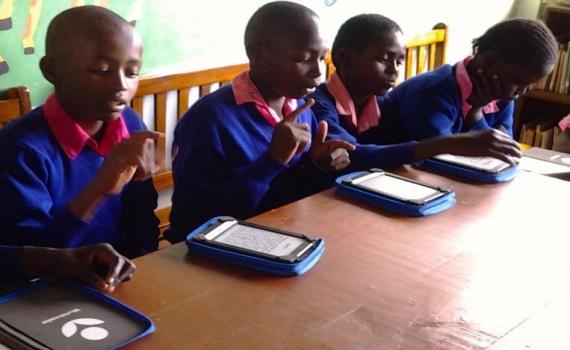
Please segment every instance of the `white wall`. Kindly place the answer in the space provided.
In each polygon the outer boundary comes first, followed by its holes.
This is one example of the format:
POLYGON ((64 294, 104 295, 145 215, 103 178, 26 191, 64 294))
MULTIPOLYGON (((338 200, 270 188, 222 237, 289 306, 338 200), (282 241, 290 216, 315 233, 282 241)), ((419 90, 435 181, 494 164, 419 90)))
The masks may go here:
MULTIPOLYGON (((539 0, 396 0, 339 0, 331 7, 325 5, 326 0, 296 0, 317 12, 322 20, 325 35, 330 45, 338 28, 350 16, 362 13, 379 13, 389 17, 399 23, 407 36, 412 36, 429 30, 435 23, 442 22, 449 26, 449 39, 447 57, 449 63, 456 62, 471 52, 471 40, 480 35, 493 24, 510 16, 518 16, 535 17, 538 8, 539 0)), ((149 73, 155 74, 180 70, 193 70, 245 62, 246 58, 243 46, 243 32, 250 15, 260 6, 269 1, 253 0, 230 1, 226 0, 211 0, 207 1, 189 0, 182 7, 175 10, 180 14, 184 12, 188 25, 187 45, 192 47, 189 51, 189 57, 184 63, 152 69, 149 73)), ((179 41, 176 45, 185 45, 179 41)))

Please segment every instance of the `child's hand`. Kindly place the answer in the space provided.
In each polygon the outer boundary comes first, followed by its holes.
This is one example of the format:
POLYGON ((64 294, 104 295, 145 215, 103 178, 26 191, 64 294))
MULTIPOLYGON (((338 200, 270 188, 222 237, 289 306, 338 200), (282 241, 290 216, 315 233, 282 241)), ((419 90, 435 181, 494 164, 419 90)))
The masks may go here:
POLYGON ((328 125, 326 121, 320 121, 317 135, 313 138, 310 156, 314 164, 319 168, 326 171, 336 171, 344 169, 350 164, 350 160, 348 152, 355 150, 355 146, 343 140, 325 140, 328 132, 328 125))
POLYGON ((159 169, 155 161, 154 146, 154 141, 164 136, 161 133, 149 131, 139 131, 131 134, 130 138, 123 141, 112 149, 93 182, 100 194, 118 194, 126 184, 132 180, 143 180, 147 179, 159 169))
POLYGON ((488 156, 496 158, 513 165, 517 163, 519 158, 522 156, 519 144, 508 135, 496 129, 491 129, 483 131, 473 132, 452 135, 454 145, 450 145, 448 153, 452 153, 457 155, 470 156, 488 156))
POLYGON ((314 100, 310 99, 304 104, 288 115, 284 117, 282 121, 275 125, 272 137, 271 143, 268 150, 269 154, 275 159, 284 164, 288 164, 295 155, 303 152, 306 146, 311 140, 310 128, 308 124, 304 123, 296 123, 296 118, 302 113, 314 104, 314 100))
POLYGON ((499 99, 502 95, 504 91, 500 77, 496 73, 487 72, 480 68, 479 68, 472 79, 473 89, 471 94, 468 98, 469 103, 475 108, 481 108, 494 100, 499 99))
POLYGON ((22 259, 23 268, 29 277, 48 277, 71 278, 107 292, 112 292, 122 282, 130 279, 136 267, 131 261, 117 252, 108 244, 97 244, 77 248, 61 249, 26 247, 23 252, 22 259))

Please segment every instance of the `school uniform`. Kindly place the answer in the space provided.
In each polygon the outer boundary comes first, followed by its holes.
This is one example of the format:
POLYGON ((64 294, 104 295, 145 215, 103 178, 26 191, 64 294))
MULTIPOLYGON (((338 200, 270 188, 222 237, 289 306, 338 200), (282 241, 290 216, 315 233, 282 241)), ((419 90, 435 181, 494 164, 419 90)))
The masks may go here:
POLYGON ((484 117, 468 129, 464 131, 464 119, 471 108, 467 100, 472 90, 472 83, 467 72, 466 66, 472 58, 471 56, 453 66, 449 65, 444 65, 433 71, 419 75, 401 83, 388 93, 386 98, 382 100, 381 107, 383 114, 383 120, 379 127, 383 135, 398 135, 401 141, 420 140, 432 137, 468 131, 486 130, 492 128, 501 129, 512 136, 514 100, 494 101, 483 107, 484 117))
POLYGON ((103 139, 98 143, 77 125, 52 94, 44 105, 23 116, 0 131, 0 192, 2 196, 0 203, 0 244, 60 247, 76 247, 84 245, 105 242, 112 244, 123 255, 132 257, 157 249, 158 220, 154 214, 157 201, 157 195, 151 180, 140 182, 133 181, 125 186, 119 195, 107 195, 89 222, 82 220, 69 211, 68 206, 93 180, 101 168, 109 151, 132 132, 145 130, 144 124, 132 109, 126 107, 121 117, 106 124, 103 139))
POLYGON ((0 283, 12 282, 18 280, 24 279, 24 274, 22 270, 21 260, 22 248, 20 247, 0 246, 0 266, 3 268, 0 268, 0 283))
MULTIPOLYGON (((173 163, 174 190, 171 217, 171 228, 165 235, 170 242, 180 241, 194 228, 214 216, 228 215, 243 219, 295 200, 323 189, 332 184, 333 177, 318 170, 307 157, 310 145, 286 165, 271 157, 268 152, 275 126, 279 121, 277 114, 267 105, 258 89, 249 77, 248 71, 233 79, 232 83, 200 99, 187 111, 174 131, 174 147, 177 151, 173 163)), ((317 125, 312 110, 306 110, 297 117, 297 123, 308 123, 312 134, 316 133, 317 125)), ((282 113, 286 115, 305 101, 286 99, 282 113)))
POLYGON ((318 121, 325 120, 328 124, 328 139, 338 139, 347 141, 356 146, 355 150, 350 152, 350 164, 348 170, 363 170, 375 167, 391 167, 413 162, 415 142, 408 142, 399 144, 382 146, 375 144, 378 138, 377 129, 382 119, 382 115, 379 105, 381 97, 371 96, 365 103, 360 115, 356 115, 355 107, 348 91, 337 73, 333 73, 326 83, 321 84, 310 97, 314 99, 315 103, 312 108, 318 121))

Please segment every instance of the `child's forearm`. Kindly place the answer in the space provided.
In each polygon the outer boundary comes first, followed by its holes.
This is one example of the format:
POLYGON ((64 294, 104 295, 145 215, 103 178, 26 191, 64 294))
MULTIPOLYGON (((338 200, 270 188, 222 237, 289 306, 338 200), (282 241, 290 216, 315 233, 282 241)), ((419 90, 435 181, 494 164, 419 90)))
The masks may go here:
POLYGON ((453 153, 453 139, 452 135, 451 137, 439 137, 420 141, 416 145, 413 152, 414 160, 420 160, 429 158, 439 154, 448 153, 453 153))
POLYGON ((88 185, 86 189, 81 192, 68 206, 69 210, 78 218, 84 221, 89 221, 94 215, 105 198, 106 194, 99 190, 98 186, 93 182, 88 185))

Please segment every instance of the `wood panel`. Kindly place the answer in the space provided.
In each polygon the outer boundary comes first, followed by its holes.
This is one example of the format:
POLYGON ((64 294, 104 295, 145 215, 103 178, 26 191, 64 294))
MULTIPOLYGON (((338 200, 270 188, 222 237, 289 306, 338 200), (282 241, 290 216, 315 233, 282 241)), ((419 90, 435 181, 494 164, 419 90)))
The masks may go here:
POLYGON ((523 172, 512 183, 485 185, 457 181, 409 168, 397 170, 402 175, 456 190, 457 206, 434 216, 419 218, 405 217, 342 197, 329 190, 255 217, 251 221, 280 228, 325 237, 326 250, 320 262, 304 276, 290 278, 276 277, 188 254, 185 244, 175 245, 136 260, 138 270, 132 281, 120 287, 114 296, 150 316, 158 326, 156 333, 127 347, 131 349, 181 348, 192 349, 289 349, 440 349, 444 350, 469 349, 521 349, 521 344, 568 344, 569 335, 559 327, 550 332, 543 331, 558 325, 541 322, 565 322, 558 316, 550 317, 552 308, 546 307, 567 298, 570 284, 567 230, 561 220, 567 216, 567 200, 570 196, 570 183, 547 177, 523 172), (544 337, 553 334, 567 341, 555 342, 544 337))
POLYGON ((14 87, 3 91, 0 95, 0 127, 11 120, 15 119, 31 110, 31 104, 29 90, 25 87, 14 87))

